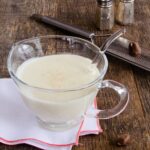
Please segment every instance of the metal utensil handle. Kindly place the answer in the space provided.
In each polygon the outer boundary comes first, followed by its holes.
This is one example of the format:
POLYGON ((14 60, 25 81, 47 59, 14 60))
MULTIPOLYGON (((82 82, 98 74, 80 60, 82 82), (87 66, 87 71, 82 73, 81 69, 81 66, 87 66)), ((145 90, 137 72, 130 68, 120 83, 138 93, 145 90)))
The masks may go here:
POLYGON ((45 23, 59 28, 70 32, 76 34, 77 34, 86 38, 91 39, 91 37, 95 35, 96 34, 85 31, 82 30, 73 26, 63 23, 53 18, 48 16, 44 16, 36 14, 32 15, 32 18, 38 21, 40 21, 45 23))

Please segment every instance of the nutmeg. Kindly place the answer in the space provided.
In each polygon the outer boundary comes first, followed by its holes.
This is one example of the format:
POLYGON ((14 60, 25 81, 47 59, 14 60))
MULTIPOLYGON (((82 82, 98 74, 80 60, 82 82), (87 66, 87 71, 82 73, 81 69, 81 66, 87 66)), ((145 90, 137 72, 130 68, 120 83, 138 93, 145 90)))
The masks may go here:
POLYGON ((117 137, 119 138, 116 140, 116 145, 119 146, 125 146, 129 144, 130 142, 130 136, 127 132, 126 134, 123 134, 117 137))
POLYGON ((140 57, 141 55, 141 48, 138 43, 139 42, 131 42, 129 45, 129 54, 134 57, 140 57))

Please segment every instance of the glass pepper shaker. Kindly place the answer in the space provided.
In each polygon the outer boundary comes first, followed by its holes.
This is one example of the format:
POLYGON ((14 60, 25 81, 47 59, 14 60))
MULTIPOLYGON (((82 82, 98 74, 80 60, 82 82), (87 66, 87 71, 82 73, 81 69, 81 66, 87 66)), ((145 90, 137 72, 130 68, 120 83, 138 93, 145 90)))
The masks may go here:
POLYGON ((133 23, 134 21, 134 0, 120 0, 118 6, 116 14, 116 21, 122 25, 129 25, 133 23))
POLYGON ((97 25, 100 30, 111 30, 114 25, 114 8, 112 0, 97 0, 97 4, 98 6, 96 11, 96 15, 97 25))

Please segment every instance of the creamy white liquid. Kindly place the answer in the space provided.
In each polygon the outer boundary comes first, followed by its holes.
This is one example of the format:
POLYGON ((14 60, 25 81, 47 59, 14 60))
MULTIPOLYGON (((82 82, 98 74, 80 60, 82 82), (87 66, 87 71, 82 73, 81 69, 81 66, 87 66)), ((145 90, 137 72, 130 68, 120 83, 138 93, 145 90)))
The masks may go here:
MULTIPOLYGON (((16 74, 19 79, 32 86, 37 87, 49 89, 71 89, 80 87, 93 81, 99 76, 99 71, 96 66, 91 60, 80 56, 67 54, 61 55, 53 55, 30 59, 22 64, 18 69, 16 74)), ((46 122, 50 122, 57 123, 73 120, 82 116, 85 112, 94 99, 97 93, 97 88, 94 86, 85 89, 67 92, 54 92, 42 90, 31 88, 25 86, 21 86, 20 89, 25 102, 36 115, 42 120, 46 122)))
POLYGON ((93 81, 99 76, 99 72, 95 64, 94 63, 93 65, 91 60, 77 55, 73 55, 66 54, 62 55, 57 55, 45 56, 43 57, 30 59, 24 63, 18 68, 17 73, 18 78, 30 85, 37 87, 51 89, 67 89, 80 87, 93 81))

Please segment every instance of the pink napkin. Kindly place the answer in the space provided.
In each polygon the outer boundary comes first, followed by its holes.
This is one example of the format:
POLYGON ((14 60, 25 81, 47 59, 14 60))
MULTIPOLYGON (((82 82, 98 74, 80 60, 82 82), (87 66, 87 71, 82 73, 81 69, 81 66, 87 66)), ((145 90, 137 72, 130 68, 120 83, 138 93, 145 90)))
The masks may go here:
MULTIPOLYGON (((41 128, 38 124, 33 113, 26 107, 22 99, 14 82, 10 79, 0 79, 0 142, 9 145, 15 145, 23 143, 31 145, 42 149, 51 150, 71 150, 72 146, 74 145, 78 145, 79 137, 80 136, 91 134, 98 134, 103 131, 102 130, 97 119, 91 118, 85 118, 83 122, 79 125, 73 128, 66 131, 60 132, 54 132, 41 128)), ((96 108, 96 99, 91 107, 96 108)), ((90 110, 92 114, 93 109, 90 109, 90 110)))

